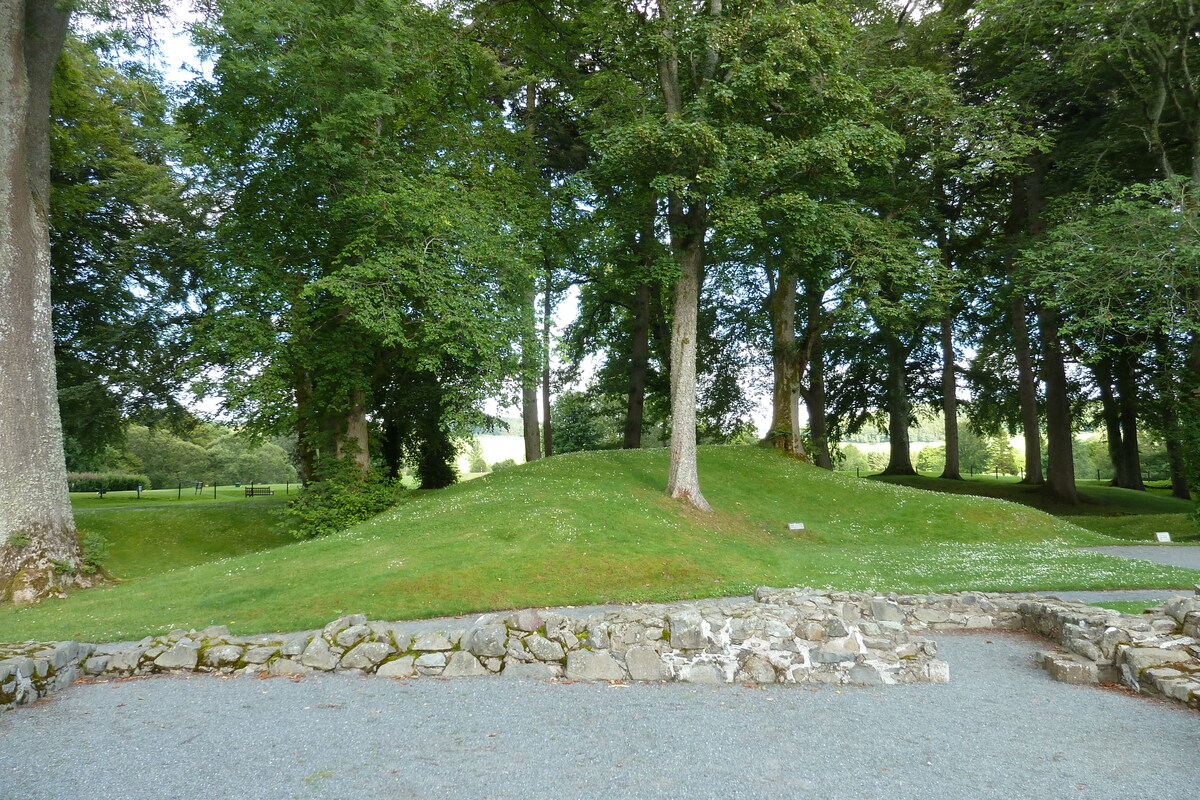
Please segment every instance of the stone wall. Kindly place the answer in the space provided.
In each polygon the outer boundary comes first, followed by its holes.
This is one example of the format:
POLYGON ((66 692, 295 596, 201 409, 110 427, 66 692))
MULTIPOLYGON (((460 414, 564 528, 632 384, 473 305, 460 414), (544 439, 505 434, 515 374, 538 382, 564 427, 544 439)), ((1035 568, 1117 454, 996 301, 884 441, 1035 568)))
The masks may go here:
POLYGON ((751 602, 700 601, 667 605, 623 607, 583 618, 539 609, 480 616, 466 627, 432 631, 350 615, 332 621, 322 629, 288 634, 233 636, 222 625, 199 631, 178 630, 134 643, 95 645, 75 642, 0 644, 0 710, 31 701, 71 684, 79 676, 124 676, 187 672, 284 675, 334 671, 390 677, 499 675, 509 677, 620 681, 682 681, 700 683, 879 685, 949 681, 949 665, 936 658, 936 643, 922 635, 933 630, 1026 629, 1045 635, 1066 648, 1063 653, 1043 655, 1042 662, 1056 678, 1076 682, 1121 681, 1137 690, 1162 694, 1200 708, 1200 598, 1174 598, 1157 613, 1134 617, 1052 598, 978 593, 938 595, 887 595, 762 587, 751 602))

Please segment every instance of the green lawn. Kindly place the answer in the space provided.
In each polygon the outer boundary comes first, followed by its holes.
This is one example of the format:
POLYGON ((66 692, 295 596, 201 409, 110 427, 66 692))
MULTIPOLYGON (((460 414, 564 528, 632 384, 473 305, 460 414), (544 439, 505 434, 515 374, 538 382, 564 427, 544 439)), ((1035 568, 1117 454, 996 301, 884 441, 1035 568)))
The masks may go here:
MULTIPOLYGON (((31 638, 132 639, 173 628, 226 624, 239 633, 304 629, 319 625, 343 613, 363 612, 374 618, 401 619, 526 606, 662 600, 745 593, 758 584, 905 591, 1077 589, 1192 586, 1200 572, 1114 558, 1076 549, 1078 545, 1111 544, 1115 541, 1025 506, 989 499, 928 492, 827 472, 755 447, 707 447, 700 451, 702 486, 716 513, 697 513, 662 495, 668 463, 666 450, 573 453, 512 468, 437 492, 421 493, 392 510, 339 535, 157 573, 31 607, 0 610, 0 641, 31 638), (788 532, 788 522, 804 522, 804 531, 788 532)), ((224 508, 250 510, 259 498, 224 508)))
POLYGON ((291 535, 278 529, 277 513, 286 499, 277 495, 273 497, 255 497, 244 503, 232 500, 203 503, 193 502, 183 503, 113 504, 104 508, 82 507, 74 501, 76 524, 82 534, 95 533, 102 536, 109 547, 102 560, 104 568, 117 579, 132 579, 224 558, 276 547, 296 541, 291 535))

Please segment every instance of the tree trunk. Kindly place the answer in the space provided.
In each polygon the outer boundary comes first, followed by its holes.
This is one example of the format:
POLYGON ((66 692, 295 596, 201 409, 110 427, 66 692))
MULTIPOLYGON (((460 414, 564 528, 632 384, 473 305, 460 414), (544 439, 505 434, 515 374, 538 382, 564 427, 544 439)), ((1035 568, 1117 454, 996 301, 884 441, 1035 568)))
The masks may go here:
POLYGON ((1139 440, 1137 426, 1138 403, 1137 386, 1132 361, 1133 355, 1123 352, 1117 359, 1117 386, 1119 394, 1118 406, 1120 411, 1121 443, 1121 458, 1127 483, 1125 488, 1144 491, 1145 487, 1141 469, 1139 440))
POLYGON ((944 479, 963 480, 960 472, 957 388, 956 366, 953 343, 953 316, 947 315, 941 321, 942 373, 942 405, 945 421, 945 446, 946 458, 944 470, 940 477, 944 479))
POLYGON ((536 323, 534 310, 536 299, 531 282, 524 300, 525 320, 521 354, 522 405, 521 412, 523 431, 525 462, 537 461, 541 456, 541 445, 538 412, 537 353, 537 340, 536 323))
POLYGON ((834 468, 829 438, 826 405, 826 394, 823 346, 819 340, 814 346, 810 361, 808 389, 804 396, 809 422, 809 426, 813 449, 813 458, 816 466, 829 470, 834 468))
POLYGON ((382 425, 381 455, 387 467, 386 473, 387 477, 395 479, 401 477, 403 457, 403 449, 400 427, 394 419, 387 419, 382 425))
POLYGON ((299 463, 301 481, 306 486, 315 479, 315 466, 316 454, 314 446, 314 438, 315 432, 312 428, 313 414, 313 388, 311 375, 307 370, 300 368, 297 372, 294 390, 296 411, 297 455, 299 463))
POLYGON ((370 468, 369 435, 365 393, 361 390, 356 390, 351 393, 348 406, 344 414, 342 428, 338 437, 336 449, 339 460, 351 456, 360 471, 364 473, 370 468))
POLYGON ((0 147, 0 475, 5 485, 0 500, 0 600, 26 603, 61 594, 64 587, 89 585, 94 579, 81 573, 82 560, 70 505, 57 394, 51 314, 48 212, 49 174, 49 100, 51 80, 67 29, 68 14, 58 10, 53 0, 0 3, 0 147))
POLYGON ((912 464, 910 451, 909 427, 911 407, 907 393, 906 370, 908 352, 898 336, 889 331, 883 331, 888 369, 886 384, 886 408, 889 420, 889 461, 882 475, 917 475, 916 471, 912 464))
POLYGON ((624 429, 623 448, 628 449, 637 449, 641 447, 645 394, 648 372, 649 356, 650 300, 650 284, 642 283, 638 287, 635 299, 634 315, 632 335, 627 409, 624 429))
POLYGON ((1108 457, 1114 473, 1109 485, 1126 488, 1128 481, 1125 472, 1125 463, 1121 453, 1123 453, 1119 406, 1113 394, 1111 371, 1108 363, 1102 362, 1093 367, 1093 372, 1100 395, 1102 415, 1105 425, 1108 457))
MULTIPOLYGON (((537 361, 538 339, 536 320, 536 278, 529 276, 522 309, 524 318, 521 347, 522 415, 525 458, 526 463, 538 460, 541 456, 541 446, 538 415, 537 361)), ((537 103, 537 86, 531 82, 526 86, 526 131, 529 137, 528 166, 531 176, 537 169, 534 111, 537 103)))
POLYGON ((774 448, 790 456, 808 460, 799 431, 798 398, 797 388, 800 376, 800 360, 795 331, 797 278, 785 265, 780 271, 770 299, 770 318, 772 335, 773 390, 772 399, 773 417, 766 438, 774 448))
POLYGON ((547 258, 545 264, 545 284, 543 300, 542 371, 542 385, 543 451, 546 458, 553 455, 553 444, 551 406, 551 368, 550 364, 553 299, 553 269, 550 262, 547 258))
POLYGON ((1060 502, 1073 505, 1080 502, 1074 475, 1072 421, 1064 358, 1061 349, 1057 311, 1039 306, 1037 313, 1039 329, 1043 344, 1043 364, 1046 393, 1046 418, 1048 463, 1047 470, 1047 485, 1051 494, 1060 502))
POLYGON ((686 500, 697 509, 711 511, 711 507, 701 493, 697 469, 696 416, 697 390, 696 382, 697 330, 699 297, 702 280, 704 219, 706 212, 703 199, 697 200, 690 214, 682 214, 682 201, 672 196, 668 204, 676 209, 672 214, 672 230, 680 230, 686 224, 689 233, 677 239, 673 236, 673 246, 679 258, 680 274, 675 284, 674 320, 672 325, 670 390, 671 398, 671 424, 670 461, 667 491, 670 496, 686 500))
MULTIPOLYGON (((1036 312, 1042 348, 1044 381, 1046 394, 1047 466, 1047 486, 1052 496, 1066 504, 1074 505, 1080 502, 1074 477, 1072 421, 1064 355, 1062 349, 1058 311, 1038 302, 1036 312)), ((1028 156, 1031 170, 1025 177, 1025 204, 1028 234, 1033 237, 1041 236, 1045 229, 1044 209, 1045 203, 1043 180, 1045 171, 1044 158, 1039 152, 1028 156)))

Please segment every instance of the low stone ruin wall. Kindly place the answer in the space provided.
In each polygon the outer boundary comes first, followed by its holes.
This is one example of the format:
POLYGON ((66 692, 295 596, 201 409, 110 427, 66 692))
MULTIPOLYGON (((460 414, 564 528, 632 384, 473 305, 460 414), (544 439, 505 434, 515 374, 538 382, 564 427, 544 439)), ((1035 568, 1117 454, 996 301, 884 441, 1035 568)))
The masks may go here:
POLYGON ((1042 658, 1053 676, 1078 682, 1119 680, 1140 691, 1157 692, 1200 708, 1199 598, 1174 598, 1159 614, 1134 617, 1052 598, 978 593, 939 595, 885 595, 763 587, 750 602, 709 601, 624 607, 586 618, 535 610, 483 615, 466 627, 435 632, 406 631, 404 624, 369 621, 362 615, 343 616, 318 630, 287 634, 234 637, 222 626, 146 638, 134 644, 96 645, 74 642, 0 644, 0 710, 31 701, 71 684, 79 676, 124 676, 187 672, 285 675, 332 671, 395 677, 429 676, 456 677, 498 675, 511 677, 619 681, 682 681, 700 683, 879 685, 949 681, 949 665, 936 658, 936 644, 923 634, 944 630, 1025 629, 1047 635, 1070 651, 1042 658))

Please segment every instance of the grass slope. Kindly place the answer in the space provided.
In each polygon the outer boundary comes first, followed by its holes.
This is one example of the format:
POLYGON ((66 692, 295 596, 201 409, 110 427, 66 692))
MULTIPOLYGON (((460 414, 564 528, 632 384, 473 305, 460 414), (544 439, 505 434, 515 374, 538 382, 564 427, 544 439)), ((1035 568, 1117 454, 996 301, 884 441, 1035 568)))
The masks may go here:
POLYGON ((502 471, 446 490, 424 494, 342 534, 153 575, 32 607, 0 611, 0 641, 39 638, 128 639, 173 628, 225 624, 240 633, 311 628, 343 613, 362 612, 374 618, 399 619, 525 606, 661 600, 743 593, 760 584, 908 591, 1073 589, 1131 586, 1188 586, 1200 579, 1200 572, 1111 558, 1073 547, 1113 541, 1030 508, 994 500, 929 493, 823 471, 758 448, 710 447, 700 449, 701 484, 716 513, 697 513, 662 495, 668 455, 665 450, 569 454, 502 471), (787 522, 805 522, 806 530, 789 534, 787 522))
POLYGON ((106 570, 118 579, 140 578, 174 569, 272 548, 296 542, 293 536, 278 529, 277 511, 283 506, 284 497, 258 497, 249 502, 214 502, 179 505, 114 505, 102 508, 85 508, 75 510, 76 524, 81 533, 98 533, 109 545, 102 561, 106 570))

